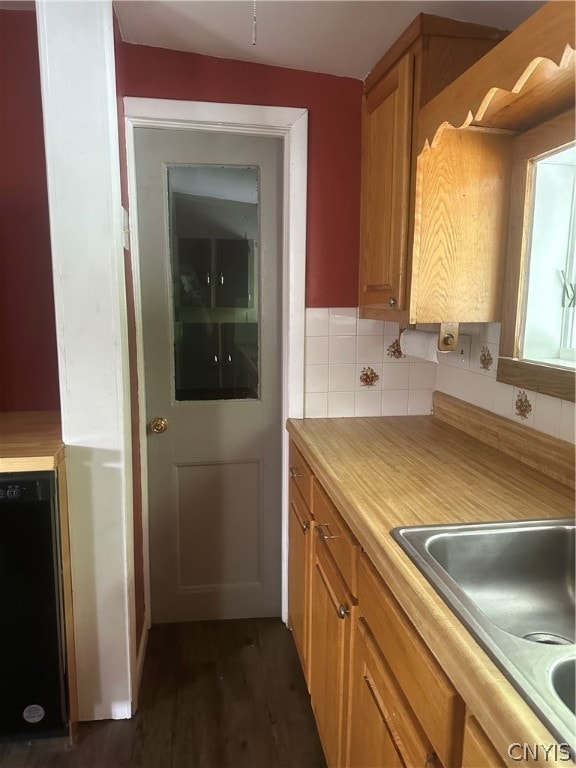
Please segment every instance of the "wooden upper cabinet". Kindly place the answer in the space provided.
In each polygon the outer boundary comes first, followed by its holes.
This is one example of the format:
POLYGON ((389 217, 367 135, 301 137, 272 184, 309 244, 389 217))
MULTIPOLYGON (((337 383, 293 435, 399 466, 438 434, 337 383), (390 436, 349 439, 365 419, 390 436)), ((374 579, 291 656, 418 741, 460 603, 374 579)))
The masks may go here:
MULTIPOLYGON (((413 238, 412 243, 409 323, 502 321, 504 329, 509 300, 501 294, 508 249, 509 213, 519 197, 514 190, 512 164, 515 137, 548 118, 574 107, 576 59, 575 52, 575 5, 560 1, 546 4, 423 107, 418 116, 417 160, 413 238)), ((518 386, 527 386, 527 382, 516 382, 518 386)))
POLYGON ((411 139, 413 103, 413 56, 407 53, 391 71, 378 82, 366 95, 364 108, 362 159, 362 174, 363 178, 361 272, 360 305, 378 303, 404 309, 407 250, 411 139))
POLYGON ((415 204, 416 154, 419 112, 426 103, 507 34, 493 28, 420 14, 379 63, 366 81, 363 112, 362 179, 360 285, 359 305, 361 317, 411 322, 411 261, 415 204))

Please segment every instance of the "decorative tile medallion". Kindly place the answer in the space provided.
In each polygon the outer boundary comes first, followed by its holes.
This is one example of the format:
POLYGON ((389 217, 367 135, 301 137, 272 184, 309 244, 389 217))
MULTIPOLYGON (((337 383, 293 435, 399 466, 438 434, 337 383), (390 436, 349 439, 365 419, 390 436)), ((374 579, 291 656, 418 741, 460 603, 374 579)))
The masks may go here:
POLYGON ((492 367, 494 361, 489 349, 487 346, 483 346, 481 351, 480 358, 480 365, 483 370, 490 370, 492 367))
POLYGON ((516 414, 524 419, 528 418, 528 417, 532 410, 532 406, 527 396, 525 391, 521 390, 518 394, 516 400, 515 407, 516 405, 516 414))
POLYGON ((387 356, 398 359, 405 357, 404 353, 402 351, 399 338, 387 347, 387 356))
POLYGON ((379 379, 379 375, 370 367, 366 367, 362 369, 360 376, 360 381, 363 386, 373 386, 379 379))

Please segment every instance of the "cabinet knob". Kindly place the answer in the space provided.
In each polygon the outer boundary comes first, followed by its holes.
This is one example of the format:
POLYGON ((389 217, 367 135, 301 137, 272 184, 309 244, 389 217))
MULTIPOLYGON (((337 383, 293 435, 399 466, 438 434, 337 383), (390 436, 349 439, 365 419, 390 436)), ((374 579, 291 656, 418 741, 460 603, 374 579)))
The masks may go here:
POLYGON ((306 532, 309 528, 310 526, 308 522, 303 522, 300 524, 303 532, 306 532))
POLYGON ((397 299, 393 297, 390 297, 388 300, 388 305, 391 307, 395 307, 397 304, 397 299))
POLYGON ((290 475, 290 477, 294 478, 298 477, 302 477, 303 475, 297 468, 293 467, 291 467, 289 471, 290 475))
POLYGON ((350 611, 348 607, 344 604, 340 604, 337 610, 338 617, 341 619, 344 619, 349 615, 350 611))

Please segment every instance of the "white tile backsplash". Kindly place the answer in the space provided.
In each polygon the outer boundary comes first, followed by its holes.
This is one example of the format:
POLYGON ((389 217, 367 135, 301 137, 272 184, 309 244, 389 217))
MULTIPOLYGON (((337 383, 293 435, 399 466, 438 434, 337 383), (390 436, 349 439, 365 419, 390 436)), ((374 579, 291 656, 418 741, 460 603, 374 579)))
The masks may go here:
POLYGON ((357 313, 355 309, 330 309, 329 328, 329 336, 341 336, 346 335, 353 336, 357 336, 357 313))
POLYGON ((355 416, 381 416, 381 390, 371 391, 363 390, 365 391, 356 391, 355 396, 355 416))
POLYGON ((328 393, 306 393, 305 398, 305 415, 309 418, 324 418, 328 416, 328 393))
POLYGON ((350 417, 354 416, 355 396, 355 392, 328 392, 328 417, 350 417))
POLYGON ((551 397, 541 393, 536 393, 534 409, 534 427, 538 430, 546 433, 554 437, 560 437, 560 433, 562 421, 562 401, 558 398, 551 397))
POLYGON ((371 335, 383 337, 384 325, 385 325, 382 321, 358 318, 357 323, 357 332, 359 336, 371 335))
POLYGON ((407 357, 398 359, 388 356, 388 347, 399 338, 399 323, 359 319, 356 308, 311 308, 306 310, 305 416, 314 418, 331 417, 416 415, 431 413, 432 392, 436 389, 551 435, 575 443, 576 419, 574 404, 523 389, 533 409, 525 420, 516 414, 515 402, 518 392, 512 386, 496 381, 500 328, 500 323, 478 324, 461 324, 459 333, 471 336, 471 351, 469 367, 457 365, 453 353, 440 355, 438 364, 407 357), (371 367, 380 377, 373 386, 361 385, 360 376, 365 367, 371 367), (489 370, 481 368, 480 357, 484 346, 490 353, 494 362, 489 370))
POLYGON ((306 336, 328 336, 329 330, 330 310, 327 308, 311 308, 306 310, 306 336))
POLYGON ((328 392, 353 392, 356 388, 356 364, 334 364, 329 366, 329 371, 328 392))
POLYGON ((534 408, 536 396, 536 393, 527 393, 525 389, 514 387, 513 390, 513 411, 512 416, 513 420, 526 426, 534 427, 535 415, 534 408), (521 399, 525 399, 528 405, 527 413, 520 409, 521 399))
POLYGON ((409 390, 434 390, 436 382, 437 364, 432 362, 410 362, 409 367, 409 390))
POLYGON ((305 391, 308 393, 312 393, 327 392, 329 380, 328 377, 329 371, 329 367, 327 364, 321 365, 316 365, 306 365, 305 370, 305 391))
POLYGON ((408 390, 408 415, 429 415, 432 411, 432 397, 433 389, 428 390, 408 390))
POLYGON ((512 418, 513 405, 514 401, 514 387, 505 383, 495 382, 492 409, 497 414, 512 418))
POLYGON ((356 367, 356 375, 355 377, 357 390, 382 390, 382 383, 383 367, 382 363, 368 362, 369 363, 357 364, 356 367), (367 385, 363 384, 360 378, 363 370, 369 368, 370 368, 378 375, 378 379, 373 385, 367 385))
POLYGON ((381 416, 390 416, 407 415, 408 411, 408 389, 402 390, 393 390, 382 392, 382 402, 381 406, 382 410, 381 416))
POLYGON ((356 362, 356 336, 344 336, 330 336, 328 340, 329 346, 329 352, 328 361, 331 365, 351 363, 352 364, 356 362))
POLYGON ((395 363, 383 362, 382 387, 383 390, 390 390, 409 389, 409 384, 410 366, 395 365, 395 363))
MULTIPOLYGON (((397 364, 400 363, 409 363, 409 356, 403 355, 398 358, 393 356, 389 353, 389 349, 399 337, 397 333, 396 335, 385 335, 383 345, 383 359, 382 357, 384 363, 389 362, 397 364)), ((390 325, 387 322, 386 325, 390 325)))
POLYGON ((329 349, 328 336, 309 336, 306 340, 305 364, 327 364, 329 359, 329 349))
POLYGON ((357 341, 356 352, 356 363, 368 364, 372 361, 381 361, 383 354, 383 336, 369 335, 365 336, 358 336, 356 340, 357 341))

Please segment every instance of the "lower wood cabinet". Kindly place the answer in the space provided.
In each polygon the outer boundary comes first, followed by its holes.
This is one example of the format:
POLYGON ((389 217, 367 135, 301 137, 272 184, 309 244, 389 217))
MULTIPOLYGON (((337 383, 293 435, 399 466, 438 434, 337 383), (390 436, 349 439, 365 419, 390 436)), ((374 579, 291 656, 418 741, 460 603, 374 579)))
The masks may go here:
MULTIPOLYGON (((431 746, 425 751, 435 752, 439 764, 447 768, 460 765, 465 708, 464 703, 446 675, 376 570, 364 553, 359 561, 358 574, 359 616, 365 623, 374 638, 375 645, 386 662, 397 685, 409 707, 413 719, 419 723, 431 746)), ((402 708, 398 702, 393 705, 402 708)), ((406 720, 406 713, 400 718, 406 720)))
POLYGON ((307 683, 309 687, 308 663, 310 630, 309 623, 309 614, 310 586, 312 559, 312 541, 313 521, 311 513, 294 482, 290 481, 289 543, 288 592, 288 624, 293 633, 294 640, 307 683))
POLYGON ((309 675, 308 664, 310 637, 310 597, 313 547, 312 540, 314 521, 312 511, 312 495, 313 475, 307 463, 293 442, 290 440, 289 453, 290 466, 289 495, 289 526, 288 601, 288 624, 293 633, 295 643, 308 687, 309 687, 309 675))
POLYGON ((480 726, 475 717, 469 715, 466 720, 464 735, 464 741, 462 763, 462 768, 479 768, 479 766, 490 766, 490 768, 505 768, 506 764, 498 754, 496 750, 480 726))
POLYGON ((377 646, 364 619, 360 618, 356 624, 353 663, 351 673, 348 725, 348 757, 346 764, 352 768, 374 768, 416 766, 431 768, 438 765, 432 746, 414 715, 404 695, 377 646))
POLYGON ((350 647, 355 610, 354 602, 323 540, 318 534, 315 538, 315 552, 312 576, 311 615, 310 690, 312 706, 328 766, 334 768, 344 766, 344 717, 348 695, 350 647))
MULTIPOLYGON (((290 514, 289 531, 289 621, 308 684, 317 727, 329 768, 461 768, 465 704, 376 570, 318 480, 308 475, 309 469, 295 447, 291 446, 290 514)), ((469 737, 468 754, 474 754, 469 737)))

